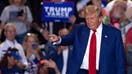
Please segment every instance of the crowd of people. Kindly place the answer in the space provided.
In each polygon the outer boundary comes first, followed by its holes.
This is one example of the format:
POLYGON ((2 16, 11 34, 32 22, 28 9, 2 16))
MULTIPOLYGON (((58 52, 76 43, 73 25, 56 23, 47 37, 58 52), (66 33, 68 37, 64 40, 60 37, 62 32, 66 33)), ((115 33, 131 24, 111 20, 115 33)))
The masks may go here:
POLYGON ((5 2, 5 0, 1 0, 0 5, 0 63, 0 74, 132 74, 132 16, 132 0, 37 0, 35 3, 35 0, 21 0, 10 0, 5 2), (41 9, 43 2, 48 2, 73 2, 75 6, 74 15, 70 16, 69 19, 70 22, 66 23, 62 22, 41 22, 41 9), (36 5, 31 5, 32 1, 36 5), (96 52, 95 55, 90 52, 96 52), (95 45, 91 46, 92 42, 95 45), (91 40, 93 36, 95 39, 91 40))

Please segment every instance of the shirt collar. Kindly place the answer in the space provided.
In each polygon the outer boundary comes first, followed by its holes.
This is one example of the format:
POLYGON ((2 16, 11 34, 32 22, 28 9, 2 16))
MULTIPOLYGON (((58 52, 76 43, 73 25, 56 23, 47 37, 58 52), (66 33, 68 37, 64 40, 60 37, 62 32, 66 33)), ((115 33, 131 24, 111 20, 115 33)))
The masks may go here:
POLYGON ((97 33, 102 33, 102 23, 101 23, 96 30, 97 33))
POLYGON ((15 40, 13 41, 6 39, 6 42, 10 44, 14 44, 14 45, 18 42, 15 40))
MULTIPOLYGON (((103 27, 102 23, 101 23, 96 30, 97 35, 98 33, 101 34, 102 32, 102 25, 103 27)), ((93 32, 92 29, 91 31, 93 32)))

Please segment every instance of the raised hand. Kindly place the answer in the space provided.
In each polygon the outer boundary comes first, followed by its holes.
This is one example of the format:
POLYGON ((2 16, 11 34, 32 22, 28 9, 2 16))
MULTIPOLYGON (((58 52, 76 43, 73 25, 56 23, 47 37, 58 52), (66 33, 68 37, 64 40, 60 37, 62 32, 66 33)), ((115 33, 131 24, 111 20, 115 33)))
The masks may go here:
POLYGON ((56 42, 60 40, 60 37, 56 35, 52 34, 54 35, 49 35, 49 38, 50 42, 56 42))

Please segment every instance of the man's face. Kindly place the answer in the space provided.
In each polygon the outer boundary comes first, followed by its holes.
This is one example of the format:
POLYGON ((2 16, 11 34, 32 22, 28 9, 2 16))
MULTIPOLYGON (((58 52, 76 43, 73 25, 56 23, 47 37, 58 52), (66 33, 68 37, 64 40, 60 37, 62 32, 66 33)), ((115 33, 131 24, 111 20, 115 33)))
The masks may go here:
POLYGON ((124 15, 126 11, 126 3, 120 2, 116 2, 112 9, 112 14, 111 12, 112 17, 117 18, 121 18, 123 15, 124 17, 124 15))
POLYGON ((124 9, 123 9, 120 7, 116 7, 113 13, 113 15, 117 18, 121 18, 124 14, 125 13, 124 9))
POLYGON ((86 23, 89 28, 93 30, 97 29, 97 28, 99 25, 100 24, 99 19, 99 15, 96 13, 87 13, 85 19, 86 19, 86 23))
POLYGON ((22 0, 13 0, 14 4, 21 4, 22 0))
POLYGON ((6 30, 5 31, 5 35, 7 39, 11 40, 15 40, 16 30, 15 32, 15 27, 11 26, 8 26, 6 30))

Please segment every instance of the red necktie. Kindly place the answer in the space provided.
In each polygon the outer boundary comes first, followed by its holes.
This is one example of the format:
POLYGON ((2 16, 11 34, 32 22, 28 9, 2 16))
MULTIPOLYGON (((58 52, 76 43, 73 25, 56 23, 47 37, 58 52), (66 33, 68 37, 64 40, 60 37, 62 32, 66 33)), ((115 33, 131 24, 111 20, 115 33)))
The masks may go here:
POLYGON ((96 35, 95 34, 96 30, 94 30, 92 36, 91 37, 90 46, 89 59, 89 74, 96 74, 96 35))

